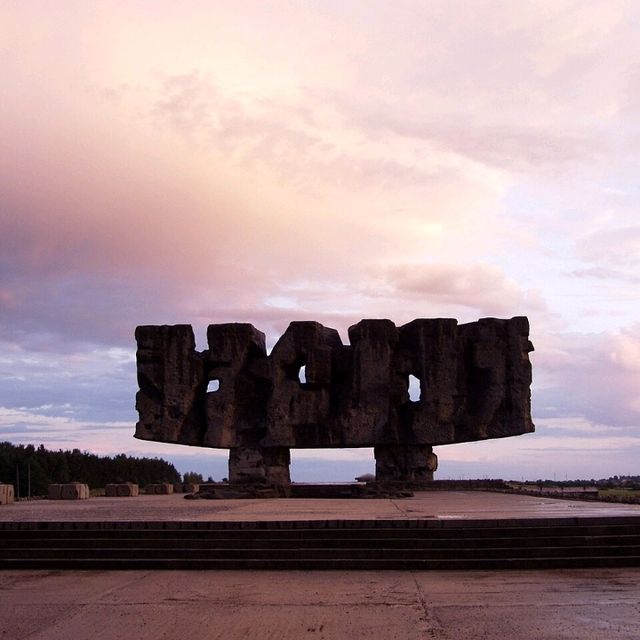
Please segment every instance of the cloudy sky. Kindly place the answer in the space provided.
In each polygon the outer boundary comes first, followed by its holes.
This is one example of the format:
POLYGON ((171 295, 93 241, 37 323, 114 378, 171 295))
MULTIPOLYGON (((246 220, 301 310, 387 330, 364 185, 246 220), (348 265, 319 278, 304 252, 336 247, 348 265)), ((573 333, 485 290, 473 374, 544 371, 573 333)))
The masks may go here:
MULTIPOLYGON (((530 318, 534 371, 533 410, 537 433, 510 439, 438 448, 440 477, 587 478, 640 472, 640 4, 628 1, 344 0, 262 2, 77 1, 3 1, 0 12, 0 440, 109 453, 160 455, 175 462, 180 470, 197 469, 218 477, 225 475, 226 453, 135 441, 135 325, 191 322, 201 349, 209 322, 249 321, 266 333, 271 346, 291 320, 314 319, 341 332, 363 317, 387 317, 400 324, 417 317, 455 317, 464 322, 486 316, 530 318)), ((345 479, 374 468, 370 450, 293 453, 292 479, 345 479)))

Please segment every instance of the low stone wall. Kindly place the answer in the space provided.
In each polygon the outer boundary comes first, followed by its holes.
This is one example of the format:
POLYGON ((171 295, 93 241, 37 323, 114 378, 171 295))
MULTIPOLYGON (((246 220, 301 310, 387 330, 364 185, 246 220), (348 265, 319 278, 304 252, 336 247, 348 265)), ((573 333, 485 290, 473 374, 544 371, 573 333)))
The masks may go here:
POLYGON ((407 486, 417 490, 492 490, 502 491, 510 488, 506 481, 499 479, 466 479, 464 480, 436 480, 426 483, 420 487, 416 485, 411 486, 408 482, 407 486))
POLYGON ((139 496, 139 488, 138 484, 130 483, 112 483, 105 486, 105 496, 110 497, 134 497, 139 496))
POLYGON ((145 489, 145 493, 151 495, 166 495, 174 493, 174 485, 171 483, 158 483, 156 484, 150 484, 146 485, 145 489))
POLYGON ((87 484, 79 483, 66 483, 64 484, 51 484, 48 488, 48 499, 53 500, 79 500, 88 499, 90 496, 89 488, 87 484))
POLYGON ((14 502, 14 489, 13 485, 7 484, 0 484, 0 505, 12 503, 14 502))
POLYGON ((199 484, 199 488, 198 489, 200 492, 205 491, 213 491, 220 488, 224 488, 228 486, 228 483, 214 482, 209 483, 203 483, 199 484))
POLYGON ((174 486, 174 493, 194 493, 199 491, 200 485, 197 483, 190 483, 174 483, 173 488, 174 486))

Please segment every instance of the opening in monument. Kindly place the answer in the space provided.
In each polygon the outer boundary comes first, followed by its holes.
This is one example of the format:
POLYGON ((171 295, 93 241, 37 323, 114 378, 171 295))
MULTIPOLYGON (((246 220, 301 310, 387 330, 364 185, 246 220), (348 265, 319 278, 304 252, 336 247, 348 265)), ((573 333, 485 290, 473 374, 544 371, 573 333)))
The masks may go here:
POLYGON ((420 379, 412 374, 408 375, 408 389, 409 397, 411 402, 416 402, 420 401, 421 397, 421 386, 420 379))
POLYGON ((290 453, 291 458, 290 471, 291 481, 301 483, 332 483, 355 482, 355 477, 367 474, 375 474, 375 460, 372 448, 301 449, 291 448, 290 453))
POLYGON ((219 390, 220 386, 220 380, 218 379, 213 379, 208 382, 207 392, 215 392, 219 390))
POLYGON ((306 384, 306 365, 302 365, 299 370, 298 375, 299 382, 302 384, 306 384))

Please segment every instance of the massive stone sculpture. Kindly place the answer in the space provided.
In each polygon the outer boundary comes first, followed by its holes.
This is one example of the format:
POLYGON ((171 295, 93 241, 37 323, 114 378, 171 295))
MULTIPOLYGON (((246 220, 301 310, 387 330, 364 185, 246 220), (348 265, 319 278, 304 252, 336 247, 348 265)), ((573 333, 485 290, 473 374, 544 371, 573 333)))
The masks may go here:
POLYGON ((290 448, 374 447, 377 481, 425 482, 432 479, 437 463, 432 446, 524 434, 534 430, 530 413, 531 368, 528 353, 534 349, 528 338, 529 324, 524 316, 508 320, 488 318, 460 326, 455 319, 418 319, 397 328, 390 320, 363 320, 349 328, 350 345, 343 345, 338 332, 315 322, 293 322, 267 356, 264 335, 250 324, 220 324, 207 327, 208 349, 198 353, 190 325, 136 327, 138 384, 136 438, 171 443, 229 449, 230 482, 264 480, 281 485, 289 484, 290 448), (407 388, 410 374, 420 380, 420 399, 412 402, 407 388))

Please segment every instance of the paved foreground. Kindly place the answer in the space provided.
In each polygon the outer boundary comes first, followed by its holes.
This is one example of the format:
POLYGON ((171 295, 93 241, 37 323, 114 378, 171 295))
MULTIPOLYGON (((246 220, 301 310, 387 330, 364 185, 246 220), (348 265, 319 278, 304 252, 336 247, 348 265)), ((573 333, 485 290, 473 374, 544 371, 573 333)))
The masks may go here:
MULTIPOLYGON (((124 638, 139 640, 231 640, 243 638, 414 639, 468 640, 552 639, 611 640, 640 638, 640 568, 534 571, 317 571, 311 572, 293 571, 0 571, 0 640, 108 640, 124 638)), ((138 498, 100 498, 75 502, 35 501, 0 507, 0 522, 67 521, 232 521, 378 519, 470 519, 606 517, 640 515, 640 506, 579 502, 486 492, 436 491, 419 493, 412 498, 397 500, 254 500, 188 501, 179 496, 142 496, 138 498)))
POLYGON ((472 638, 508 640, 513 638, 602 640, 635 639, 640 638, 640 569, 504 572, 244 572, 240 571, 204 572, 88 572, 6 571, 0 573, 0 638, 15 640, 108 640, 126 638, 139 640, 272 638, 277 639, 419 639, 466 640, 472 638))

